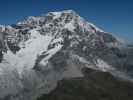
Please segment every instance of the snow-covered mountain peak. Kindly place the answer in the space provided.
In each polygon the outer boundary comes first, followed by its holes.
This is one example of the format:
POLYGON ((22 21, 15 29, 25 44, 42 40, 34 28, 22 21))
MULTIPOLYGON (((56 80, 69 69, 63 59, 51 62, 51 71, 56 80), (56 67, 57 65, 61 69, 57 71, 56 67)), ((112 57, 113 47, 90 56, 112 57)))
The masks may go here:
POLYGON ((82 18, 75 12, 72 10, 63 10, 65 11, 55 12, 50 12, 47 14, 43 16, 34 17, 34 16, 27 17, 24 21, 21 21, 17 23, 17 26, 20 27, 24 28, 31 27, 33 28, 37 26, 46 27, 52 28, 53 26, 59 28, 67 28, 71 30, 75 28, 80 27, 85 30, 92 32, 94 32, 98 31, 102 32, 102 30, 98 28, 93 24, 86 21, 82 18))
POLYGON ((60 17, 61 15, 69 15, 78 16, 76 12, 72 10, 64 10, 62 11, 50 12, 47 14, 45 15, 52 15, 56 16, 60 17), (59 15, 60 15, 60 16, 59 16, 59 15))
MULTIPOLYGON (((23 90, 27 89, 31 93, 36 93, 36 90, 39 90, 38 95, 42 91, 47 93, 49 91, 56 85, 57 81, 67 77, 79 77, 83 76, 82 71, 83 68, 89 68, 102 71, 106 71, 110 72, 115 70, 115 66, 119 63, 116 59, 118 59, 118 57, 114 51, 112 50, 117 49, 117 46, 112 46, 120 42, 111 34, 105 32, 100 29, 93 24, 89 22, 87 22, 84 18, 80 17, 77 13, 71 10, 66 10, 59 12, 49 12, 48 14, 41 16, 32 16, 28 17, 14 25, 8 26, 0 26, 0 79, 5 77, 9 79, 13 85, 7 84, 10 82, 4 82, 9 88, 5 87, 6 92, 1 92, 4 90, 0 88, 0 99, 3 95, 1 96, 2 93, 5 95, 17 95, 19 98, 19 94, 23 95, 23 97, 28 97, 21 91, 26 92, 23 90), (18 90, 12 94, 10 87, 11 88, 18 90), (15 84, 13 83, 17 83, 17 89, 15 84)), ((30 99, 21 99, 24 100, 32 100, 30 99)), ((4 86, 0 84, 0 87, 3 87, 4 86)))
MULTIPOLYGON (((48 39, 47 46, 41 52, 49 52, 50 49, 48 48, 55 48, 53 50, 57 51, 55 53, 49 55, 52 55, 56 53, 58 51, 55 50, 60 50, 62 47, 66 48, 77 49, 82 49, 86 52, 85 48, 102 48, 107 45, 105 44, 108 43, 117 43, 118 41, 110 34, 104 32, 91 23, 88 22, 77 14, 77 13, 72 10, 63 10, 65 11, 57 12, 51 12, 47 14, 44 16, 40 16, 36 17, 32 16, 28 17, 23 21, 17 23, 16 25, 12 26, 1 26, 2 32, 8 33, 7 34, 5 37, 6 41, 1 44, 6 44, 8 45, 4 48, 7 48, 7 51, 10 50, 14 53, 18 54, 18 52, 24 51, 22 52, 25 53, 25 50, 30 50, 27 52, 32 52, 30 51, 34 50, 33 48, 37 48, 39 49, 35 49, 35 50, 36 52, 40 52, 41 48, 45 47, 43 45, 46 40, 46 36, 48 39), (81 46, 81 48, 79 48, 77 47, 81 46), (60 48, 60 49, 55 49, 58 48, 60 48), (40 47, 37 46, 41 45, 40 46, 40 47)), ((40 56, 38 54, 38 53, 33 53, 37 55, 34 56, 40 56)), ((31 68, 33 68, 35 63, 35 61, 31 68)), ((26 54, 19 54, 21 55, 25 55, 26 54)), ((34 62, 37 58, 35 57, 34 62)))
POLYGON ((76 24, 80 25, 83 29, 83 27, 89 30, 90 31, 92 31, 93 30, 102 32, 102 30, 98 28, 93 24, 89 22, 88 22, 83 18, 78 15, 75 11, 71 10, 63 10, 65 11, 55 12, 51 12, 46 15, 49 16, 53 17, 54 21, 56 19, 57 20, 62 19, 62 21, 65 21, 63 23, 67 24, 65 23, 71 24, 73 20, 73 25, 76 24))

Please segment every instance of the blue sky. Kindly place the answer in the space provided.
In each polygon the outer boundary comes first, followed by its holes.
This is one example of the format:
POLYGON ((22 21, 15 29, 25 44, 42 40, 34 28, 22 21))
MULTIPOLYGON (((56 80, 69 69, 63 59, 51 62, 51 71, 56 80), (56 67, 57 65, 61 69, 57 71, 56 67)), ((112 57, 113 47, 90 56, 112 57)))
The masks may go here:
POLYGON ((35 16, 39 15, 44 14, 50 11, 58 11, 63 10, 70 9, 74 10, 87 20, 95 24, 99 27, 108 32, 114 33, 114 34, 118 36, 123 37, 128 40, 133 42, 133 0, 0 0, 0 24, 13 24, 27 16, 35 16))

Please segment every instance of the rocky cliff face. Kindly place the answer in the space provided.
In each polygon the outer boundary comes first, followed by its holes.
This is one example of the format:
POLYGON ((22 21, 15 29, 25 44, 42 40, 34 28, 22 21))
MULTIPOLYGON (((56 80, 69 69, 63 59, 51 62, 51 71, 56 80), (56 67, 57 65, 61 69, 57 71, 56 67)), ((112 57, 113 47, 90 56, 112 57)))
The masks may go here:
POLYGON ((0 98, 8 100, 33 100, 37 97, 43 93, 48 93, 55 88, 58 81, 67 78, 83 77, 82 68, 90 68, 94 70, 98 70, 104 72, 108 72, 118 77, 129 79, 128 74, 125 70, 127 68, 123 68, 122 57, 125 58, 124 54, 119 52, 122 50, 118 47, 122 44, 118 39, 111 34, 103 31, 91 23, 88 22, 81 17, 72 10, 68 10, 60 12, 51 12, 43 16, 35 17, 32 16, 27 18, 23 21, 18 22, 16 25, 6 26, 0 26, 0 86, 0 98))

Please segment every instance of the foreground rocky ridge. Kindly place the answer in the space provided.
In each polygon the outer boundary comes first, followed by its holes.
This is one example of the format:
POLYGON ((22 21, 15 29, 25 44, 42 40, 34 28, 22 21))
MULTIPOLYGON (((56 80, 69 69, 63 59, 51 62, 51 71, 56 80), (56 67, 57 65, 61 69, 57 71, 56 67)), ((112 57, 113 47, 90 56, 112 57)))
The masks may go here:
POLYGON ((121 47, 122 43, 115 37, 112 34, 105 32, 94 25, 86 21, 75 12, 71 10, 65 10, 67 11, 55 12, 51 12, 43 16, 36 17, 32 16, 27 18, 23 21, 21 21, 14 25, 8 26, 0 26, 0 70, 0 98, 3 100, 34 100, 42 94, 46 94, 50 92, 55 89, 58 82, 59 81, 65 78, 70 78, 85 77, 81 69, 87 68, 104 72, 108 72, 116 77, 120 77, 127 80, 132 80, 132 58, 133 56, 129 53, 133 50, 121 47), (128 58, 130 60, 130 65, 127 61, 128 58))
POLYGON ((82 78, 65 79, 59 82, 58 83, 57 87, 50 93, 49 94, 45 94, 38 98, 37 100, 132 100, 133 98, 133 84, 130 82, 119 79, 118 79, 114 77, 110 74, 106 72, 101 72, 89 69, 84 69, 84 74, 86 75, 82 78))

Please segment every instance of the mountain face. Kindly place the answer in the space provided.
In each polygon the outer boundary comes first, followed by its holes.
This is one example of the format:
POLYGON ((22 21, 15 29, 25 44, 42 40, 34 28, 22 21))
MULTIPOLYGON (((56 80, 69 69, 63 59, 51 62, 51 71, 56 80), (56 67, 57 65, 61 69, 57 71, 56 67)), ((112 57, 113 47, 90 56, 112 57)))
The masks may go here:
POLYGON ((88 22, 73 11, 71 10, 67 10, 59 12, 51 12, 45 15, 36 17, 31 16, 21 21, 14 25, 6 26, 0 26, 0 100, 34 100, 42 94, 46 94, 55 89, 58 81, 63 79, 70 78, 84 77, 82 69, 86 68, 103 72, 107 72, 111 73, 114 77, 118 77, 124 79, 132 79, 132 68, 133 64, 132 61, 133 55, 130 55, 133 49, 121 46, 122 44, 120 40, 109 33, 105 32, 94 25, 88 22))

